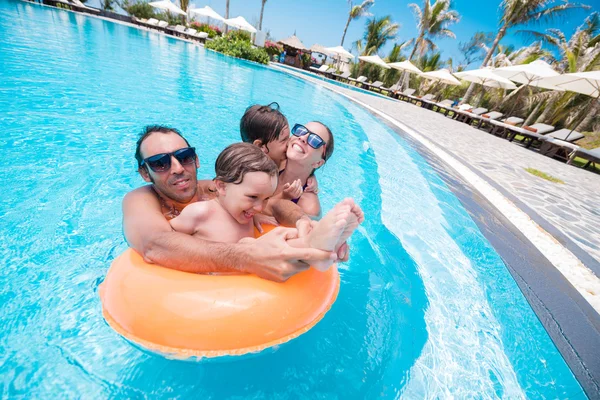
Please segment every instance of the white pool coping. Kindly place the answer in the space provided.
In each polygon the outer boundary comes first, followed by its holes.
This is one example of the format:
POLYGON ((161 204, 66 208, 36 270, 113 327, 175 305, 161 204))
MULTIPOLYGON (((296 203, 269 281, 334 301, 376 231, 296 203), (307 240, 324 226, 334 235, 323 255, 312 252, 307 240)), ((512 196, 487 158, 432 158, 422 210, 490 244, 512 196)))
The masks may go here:
POLYGON ((480 177, 467 166, 416 131, 386 114, 334 88, 321 84, 326 82, 271 64, 273 68, 311 82, 318 84, 346 98, 376 114, 412 137, 424 146, 457 172, 463 179, 483 196, 526 237, 571 284, 596 311, 600 314, 600 279, 578 259, 575 255, 535 222, 529 215, 519 208, 490 184, 480 177))

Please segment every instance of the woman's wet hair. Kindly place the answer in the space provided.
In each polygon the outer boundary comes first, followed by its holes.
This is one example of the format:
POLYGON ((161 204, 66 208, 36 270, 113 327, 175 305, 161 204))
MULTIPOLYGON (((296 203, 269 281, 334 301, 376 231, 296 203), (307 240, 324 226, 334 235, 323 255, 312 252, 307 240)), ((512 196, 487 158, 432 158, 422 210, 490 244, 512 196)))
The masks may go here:
POLYGON ((240 121, 240 132, 242 141, 248 143, 253 143, 258 139, 266 148, 268 154, 268 143, 278 140, 280 134, 283 129, 289 126, 288 120, 280 111, 278 103, 274 102, 267 105, 255 105, 248 107, 240 121))
POLYGON ((228 183, 239 184, 243 181, 244 175, 250 172, 264 172, 272 176, 278 176, 278 168, 274 161, 269 158, 260 148, 250 143, 237 143, 229 146, 221 152, 216 161, 215 166, 215 180, 219 180, 228 183))
POLYGON ((326 140, 326 148, 324 158, 326 163, 331 156, 334 150, 334 138, 332 133, 328 126, 323 123, 319 121, 312 121, 318 123, 324 127, 328 133, 329 135, 329 140, 326 140))
POLYGON ((148 137, 153 133, 158 133, 165 134, 174 133, 181 137, 186 143, 187 147, 190 147, 189 142, 185 138, 180 131, 174 128, 166 126, 160 125, 148 125, 143 128, 136 143, 135 157, 138 164, 138 168, 140 167, 143 160, 141 152, 141 146, 144 140, 148 137))

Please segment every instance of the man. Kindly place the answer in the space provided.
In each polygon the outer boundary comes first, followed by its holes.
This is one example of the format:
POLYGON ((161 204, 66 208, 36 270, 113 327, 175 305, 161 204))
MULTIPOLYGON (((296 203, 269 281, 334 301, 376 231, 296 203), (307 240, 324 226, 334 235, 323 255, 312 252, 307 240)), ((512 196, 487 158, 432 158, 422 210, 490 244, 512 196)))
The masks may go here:
POLYGON ((182 271, 198 273, 234 271, 252 273, 266 279, 282 281, 310 266, 297 260, 323 261, 337 259, 337 254, 310 248, 291 248, 285 241, 306 232, 309 228, 305 218, 297 216, 302 222, 297 229, 280 227, 256 240, 234 244, 210 242, 185 234, 173 231, 168 220, 178 215, 185 206, 193 202, 206 200, 214 196, 210 189, 212 181, 197 181, 198 157, 185 138, 175 129, 162 126, 147 126, 136 144, 136 157, 139 173, 145 181, 152 184, 136 189, 127 194, 123 201, 123 226, 126 239, 130 246, 143 256, 146 261, 182 271))

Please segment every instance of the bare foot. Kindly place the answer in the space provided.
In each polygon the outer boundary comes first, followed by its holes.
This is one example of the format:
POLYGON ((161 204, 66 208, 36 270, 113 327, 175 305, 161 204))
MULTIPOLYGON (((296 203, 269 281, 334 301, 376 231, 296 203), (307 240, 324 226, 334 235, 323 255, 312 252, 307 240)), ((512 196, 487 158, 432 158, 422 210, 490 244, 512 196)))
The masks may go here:
POLYGON ((347 219, 347 224, 342 233, 336 246, 334 250, 337 251, 346 241, 352 234, 359 224, 364 221, 364 214, 362 210, 358 205, 354 203, 353 199, 347 198, 340 203, 351 207, 349 215, 347 219))
MULTIPOLYGON (((348 223, 348 219, 352 215, 356 219, 352 211, 352 206, 345 202, 341 202, 328 212, 324 218, 322 218, 310 233, 308 238, 308 244, 313 248, 330 251, 334 251, 340 242, 340 237, 344 231, 348 223)), ((319 270, 323 271, 329 268, 333 263, 333 261, 323 261, 321 262, 310 264, 319 270)))

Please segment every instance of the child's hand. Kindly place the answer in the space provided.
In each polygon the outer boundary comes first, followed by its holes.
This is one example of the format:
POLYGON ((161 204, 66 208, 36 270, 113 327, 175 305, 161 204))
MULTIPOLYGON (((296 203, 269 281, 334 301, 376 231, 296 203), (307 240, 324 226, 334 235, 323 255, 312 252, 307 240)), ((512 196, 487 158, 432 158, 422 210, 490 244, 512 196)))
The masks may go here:
POLYGON ((282 197, 283 199, 290 200, 300 198, 303 192, 302 184, 300 179, 296 180, 290 184, 291 183, 286 183, 283 188, 282 197))
POLYGON ((313 175, 307 179, 307 185, 306 189, 303 190, 306 192, 311 192, 315 194, 318 194, 319 190, 317 180, 315 176, 313 175))
POLYGON ((254 214, 253 219, 254 225, 259 232, 260 234, 264 233, 263 229, 262 228, 262 224, 268 224, 276 226, 280 226, 277 220, 273 217, 262 214, 254 214))

